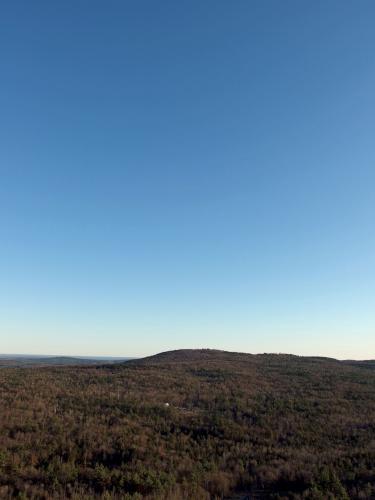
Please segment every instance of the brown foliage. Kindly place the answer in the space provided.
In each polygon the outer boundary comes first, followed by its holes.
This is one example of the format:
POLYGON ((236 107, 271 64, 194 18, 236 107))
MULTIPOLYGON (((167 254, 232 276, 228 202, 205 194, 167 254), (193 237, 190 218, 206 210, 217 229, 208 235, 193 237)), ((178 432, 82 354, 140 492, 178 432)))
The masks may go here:
POLYGON ((347 364, 327 359, 277 355, 254 356, 212 351, 179 351, 142 361, 109 366, 10 368, 0 369, 0 498, 88 498, 211 499, 251 494, 257 498, 375 498, 375 370, 372 364, 347 364))

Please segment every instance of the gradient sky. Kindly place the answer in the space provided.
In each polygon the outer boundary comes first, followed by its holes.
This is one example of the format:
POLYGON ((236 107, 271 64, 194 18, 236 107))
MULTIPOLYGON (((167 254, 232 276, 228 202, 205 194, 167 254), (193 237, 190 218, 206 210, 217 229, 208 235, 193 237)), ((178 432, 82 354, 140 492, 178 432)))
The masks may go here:
POLYGON ((0 352, 137 356, 175 348, 206 347, 252 352, 284 352, 375 359, 375 1, 219 1, 34 1, 2 2, 0 14, 0 352))

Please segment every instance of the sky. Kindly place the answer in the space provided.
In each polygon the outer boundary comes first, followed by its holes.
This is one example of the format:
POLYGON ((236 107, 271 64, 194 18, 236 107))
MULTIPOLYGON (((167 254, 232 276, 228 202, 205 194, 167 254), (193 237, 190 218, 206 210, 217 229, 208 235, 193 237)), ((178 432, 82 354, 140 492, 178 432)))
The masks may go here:
POLYGON ((171 349, 205 347, 248 352, 279 352, 361 359, 375 358, 375 5, 374 1, 224 0, 161 1, 69 0, 61 2, 22 1, 1 3, 0 14, 0 353, 142 356, 171 349))

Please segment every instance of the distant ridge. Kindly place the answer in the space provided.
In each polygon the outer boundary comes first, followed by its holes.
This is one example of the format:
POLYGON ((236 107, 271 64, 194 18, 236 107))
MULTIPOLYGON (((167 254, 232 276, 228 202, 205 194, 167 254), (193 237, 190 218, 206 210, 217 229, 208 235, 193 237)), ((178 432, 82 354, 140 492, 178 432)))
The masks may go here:
POLYGON ((142 358, 127 361, 127 364, 149 365, 172 364, 180 364, 201 362, 205 363, 209 362, 252 363, 256 364, 274 360, 283 361, 293 361, 297 363, 331 363, 375 369, 375 360, 365 360, 361 361, 351 360, 338 360, 334 358, 315 356, 300 356, 291 354, 277 353, 270 353, 256 354, 226 351, 214 349, 205 348, 203 349, 183 349, 166 351, 142 358))
POLYGON ((315 356, 303 356, 281 353, 270 353, 256 354, 227 351, 207 348, 182 349, 166 351, 142 358, 121 358, 77 356, 26 355, 12 355, 0 354, 0 368, 9 367, 31 367, 54 366, 58 367, 69 366, 107 365, 109 366, 126 364, 135 365, 167 365, 206 364, 247 365, 265 365, 276 362, 290 363, 295 365, 308 364, 338 364, 342 366, 350 366, 375 370, 375 360, 338 360, 334 358, 315 356))
POLYGON ((132 358, 95 358, 83 357, 65 356, 19 355, 0 355, 0 367, 31 367, 54 366, 60 367, 65 366, 97 365, 120 363, 132 358))

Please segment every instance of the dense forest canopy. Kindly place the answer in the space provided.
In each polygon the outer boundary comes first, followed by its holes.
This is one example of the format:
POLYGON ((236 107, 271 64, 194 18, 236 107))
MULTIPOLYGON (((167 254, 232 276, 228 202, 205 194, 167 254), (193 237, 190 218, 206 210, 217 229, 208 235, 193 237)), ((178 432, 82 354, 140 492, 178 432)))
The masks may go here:
POLYGON ((286 355, 253 355, 205 350, 182 350, 118 364, 77 366, 11 367, 0 369, 0 498, 34 498, 195 499, 243 498, 346 499, 375 499, 375 364, 371 362, 342 362, 325 358, 309 358, 286 355))

